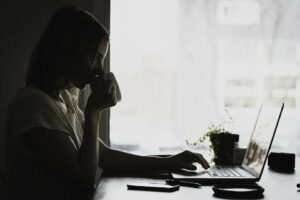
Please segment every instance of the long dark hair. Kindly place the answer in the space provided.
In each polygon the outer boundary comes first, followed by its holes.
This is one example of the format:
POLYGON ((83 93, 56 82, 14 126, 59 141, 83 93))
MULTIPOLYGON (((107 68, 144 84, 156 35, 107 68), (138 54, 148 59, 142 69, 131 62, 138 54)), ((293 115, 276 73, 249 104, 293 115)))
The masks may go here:
POLYGON ((33 85, 45 92, 53 91, 53 84, 58 78, 61 75, 67 76, 67 74, 70 69, 70 63, 73 58, 74 60, 75 51, 80 50, 80 55, 84 56, 88 54, 89 56, 94 57, 96 53, 98 45, 102 38, 109 40, 109 35, 107 31, 96 19, 93 15, 86 11, 74 6, 65 6, 65 7, 58 9, 54 14, 36 46, 31 56, 27 73, 26 86, 33 85))

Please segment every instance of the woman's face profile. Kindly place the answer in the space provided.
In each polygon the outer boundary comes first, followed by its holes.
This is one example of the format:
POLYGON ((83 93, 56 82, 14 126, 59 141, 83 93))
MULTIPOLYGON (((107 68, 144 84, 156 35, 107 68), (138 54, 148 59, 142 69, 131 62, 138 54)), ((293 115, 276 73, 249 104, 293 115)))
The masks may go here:
POLYGON ((72 71, 71 72, 70 80, 72 84, 76 87, 80 89, 83 89, 89 81, 91 74, 95 69, 96 68, 101 68, 96 71, 104 71, 103 67, 104 63, 108 50, 109 46, 109 42, 104 38, 102 38, 97 48, 97 50, 95 55, 92 59, 88 54, 84 55, 83 59, 80 61, 75 62, 75 66, 74 66, 72 71))

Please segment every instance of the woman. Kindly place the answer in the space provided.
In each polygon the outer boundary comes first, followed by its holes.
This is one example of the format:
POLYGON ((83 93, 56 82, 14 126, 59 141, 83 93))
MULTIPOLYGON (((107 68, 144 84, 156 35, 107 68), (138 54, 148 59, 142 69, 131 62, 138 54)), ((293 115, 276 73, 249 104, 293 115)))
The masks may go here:
POLYGON ((9 194, 12 199, 72 199, 79 198, 84 191, 91 191, 94 185, 97 166, 110 170, 136 171, 157 170, 155 169, 170 170, 184 168, 194 170, 193 162, 199 162, 205 169, 209 166, 201 155, 187 151, 171 156, 163 158, 151 156, 139 156, 112 149, 105 145, 99 138, 99 120, 103 110, 116 105, 116 84, 111 80, 106 80, 104 71, 102 67, 108 50, 109 42, 109 36, 104 27, 88 12, 71 6, 67 6, 56 11, 32 54, 27 77, 26 87, 19 90, 10 106, 7 119, 7 129, 9 148, 9 194), (83 89, 86 84, 90 84, 92 92, 88 99, 84 113, 80 110, 75 99, 69 91, 75 88, 83 89))

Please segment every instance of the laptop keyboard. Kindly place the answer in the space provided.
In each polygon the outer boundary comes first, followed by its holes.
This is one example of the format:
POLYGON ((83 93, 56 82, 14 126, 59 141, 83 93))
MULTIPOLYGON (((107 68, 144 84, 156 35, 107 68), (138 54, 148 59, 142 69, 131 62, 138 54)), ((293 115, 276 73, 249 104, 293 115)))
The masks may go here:
POLYGON ((216 177, 242 177, 242 176, 236 169, 231 167, 217 166, 211 166, 213 167, 209 168, 208 174, 211 176, 216 177))

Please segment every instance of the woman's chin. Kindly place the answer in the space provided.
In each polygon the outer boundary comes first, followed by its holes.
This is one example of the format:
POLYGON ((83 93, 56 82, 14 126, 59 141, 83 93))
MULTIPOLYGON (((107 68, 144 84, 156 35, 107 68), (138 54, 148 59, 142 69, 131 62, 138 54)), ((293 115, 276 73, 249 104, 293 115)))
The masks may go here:
POLYGON ((81 83, 74 84, 75 87, 81 90, 85 88, 86 84, 85 82, 81 82, 81 83))
POLYGON ((81 84, 78 88, 81 90, 85 88, 86 84, 81 84))

